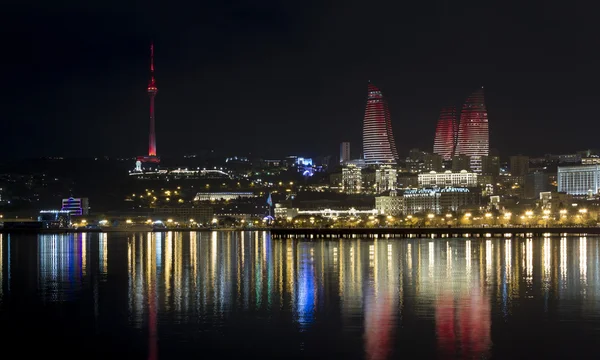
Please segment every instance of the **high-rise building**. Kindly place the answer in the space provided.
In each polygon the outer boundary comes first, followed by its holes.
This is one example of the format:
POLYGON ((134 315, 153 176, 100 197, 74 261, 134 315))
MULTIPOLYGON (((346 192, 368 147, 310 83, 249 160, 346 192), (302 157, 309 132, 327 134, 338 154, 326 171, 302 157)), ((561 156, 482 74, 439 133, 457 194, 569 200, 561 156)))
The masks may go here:
POLYGON ((510 171, 512 176, 526 176, 529 171, 529 156, 516 155, 518 156, 510 156, 510 171))
POLYGON ((386 99, 383 96, 379 88, 370 83, 368 85, 368 97, 363 126, 363 155, 366 164, 397 164, 398 160, 398 154, 392 130, 391 119, 386 99))
POLYGON ((345 165, 348 161, 352 160, 350 158, 350 142, 342 142, 340 146, 340 164, 345 165))
POLYGON ((458 125, 456 117, 456 108, 452 106, 450 107, 444 107, 441 112, 437 123, 433 149, 433 153, 441 155, 444 161, 450 160, 454 155, 457 139, 458 129, 458 125))
POLYGON ((460 119, 457 143, 455 152, 457 155, 478 156, 489 156, 489 129, 488 116, 484 99, 484 89, 482 87, 469 96, 463 105, 460 119))

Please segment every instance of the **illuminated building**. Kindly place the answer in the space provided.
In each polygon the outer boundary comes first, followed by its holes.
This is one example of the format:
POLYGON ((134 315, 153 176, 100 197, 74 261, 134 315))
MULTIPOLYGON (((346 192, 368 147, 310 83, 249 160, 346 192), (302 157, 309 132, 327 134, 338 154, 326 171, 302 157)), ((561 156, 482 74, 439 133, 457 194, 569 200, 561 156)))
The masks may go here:
POLYGON ((463 106, 460 119, 456 149, 455 154, 460 155, 466 155, 471 157, 476 156, 485 156, 489 155, 489 129, 488 116, 484 100, 484 91, 482 87, 469 96, 463 106))
POLYGON ((360 193, 362 190, 362 174, 361 169, 357 167, 352 165, 347 165, 342 170, 342 191, 346 193, 353 194, 360 193))
POLYGON ((597 194, 600 187, 600 165, 575 165, 573 166, 559 166, 557 174, 558 190, 559 193, 565 193, 578 196, 593 195, 597 194))
POLYGON ((350 143, 348 142, 342 142, 340 146, 340 164, 345 165, 350 159, 350 143))
POLYGON ((438 173, 434 171, 428 173, 418 174, 418 187, 446 187, 450 186, 455 187, 474 187, 478 186, 477 174, 463 170, 459 172, 446 171, 442 173, 438 173))
POLYGON ((395 142, 392 131, 391 118, 386 100, 379 89, 369 82, 368 87, 368 97, 363 126, 363 154, 366 165, 375 164, 397 164, 398 159, 398 155, 395 142))
POLYGON ((378 213, 379 214, 384 215, 399 216, 405 213, 404 208, 404 200, 403 196, 397 196, 396 191, 390 191, 389 196, 375 196, 375 207, 378 213))
POLYGON ((476 205, 478 205, 480 199, 477 193, 471 191, 467 188, 461 188, 448 187, 444 188, 422 189, 411 189, 405 190, 403 194, 404 200, 404 209, 406 214, 429 213, 438 214, 449 211, 456 212, 462 207, 476 205))
POLYGON ((456 116, 456 108, 453 106, 443 108, 437 123, 433 149, 433 153, 442 156, 443 160, 451 160, 455 150, 457 141, 458 127, 456 116))
POLYGON ((375 175, 375 179, 376 191, 379 193, 390 190, 395 190, 397 181, 397 170, 389 166, 382 166, 376 170, 375 175))
POLYGON ((61 210, 69 212, 70 216, 74 216, 89 215, 89 202, 88 198, 75 198, 71 197, 67 199, 62 199, 62 206, 61 210))
POLYGON ((193 201, 227 201, 248 198, 252 198, 257 196, 251 192, 198 192, 195 197, 193 201))
POLYGON ((148 94, 150 98, 150 116, 149 139, 149 143, 148 156, 138 156, 136 163, 136 170, 145 169, 154 169, 161 159, 157 155, 155 129, 155 97, 158 91, 154 75, 154 51, 153 44, 151 44, 150 51, 150 78, 147 89, 148 94))
POLYGON ((41 210, 37 220, 43 223, 43 228, 66 228, 70 226, 71 222, 70 216, 72 212, 64 210, 41 210))

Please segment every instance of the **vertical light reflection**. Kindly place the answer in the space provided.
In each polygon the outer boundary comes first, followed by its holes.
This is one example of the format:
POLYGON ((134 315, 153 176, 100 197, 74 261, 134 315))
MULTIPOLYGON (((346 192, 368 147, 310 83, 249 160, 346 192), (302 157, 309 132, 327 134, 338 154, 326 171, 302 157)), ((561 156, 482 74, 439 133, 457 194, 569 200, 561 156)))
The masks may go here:
POLYGON ((128 238, 127 245, 128 249, 127 253, 128 267, 128 312, 130 315, 134 313, 135 306, 134 297, 135 292, 134 291, 134 287, 136 275, 136 271, 133 259, 134 259, 135 250, 135 244, 134 239, 128 238))
POLYGON ((375 266, 375 250, 374 245, 369 245, 369 267, 372 268, 375 266))
POLYGON ((262 305, 262 295, 263 277, 263 273, 261 257, 261 250, 259 240, 259 234, 257 231, 254 235, 254 250, 255 250, 253 263, 254 265, 254 289, 255 293, 256 305, 259 309, 262 305))
POLYGON ((334 246, 332 252, 333 250, 333 259, 334 271, 338 271, 338 250, 337 246, 334 246))
POLYGON ((531 290, 531 286, 533 282, 533 243, 531 237, 526 240, 525 252, 526 272, 526 281, 530 290, 531 290))
POLYGON ((310 245, 307 243, 300 243, 300 257, 298 260, 298 295, 296 311, 297 320, 300 326, 303 330, 312 324, 314 320, 314 315, 316 300, 316 284, 314 264, 310 257, 310 249, 306 248, 310 245))
POLYGON ((510 239, 506 239, 504 246, 504 271, 502 277, 502 303, 503 313, 506 318, 509 314, 509 300, 512 295, 512 242, 510 239))
POLYGON ((170 309, 171 299, 172 294, 171 289, 171 283, 173 263, 173 232, 170 231, 166 233, 164 249, 164 278, 163 278, 165 293, 164 295, 165 307, 167 311, 170 309))
POLYGON ((100 271, 101 273, 106 275, 107 274, 107 270, 108 262, 107 264, 108 255, 107 238, 107 234, 105 233, 101 233, 100 236, 100 242, 99 246, 100 250, 99 259, 100 257, 100 271))
MULTIPOLYGON (((87 273, 87 233, 82 233, 81 236, 82 236, 81 241, 81 264, 82 276, 86 277, 87 273)), ((0 249, 0 253, 1 255, 1 251, 0 249)), ((0 262, 1 264, 1 259, 0 262)), ((1 271, 1 266, 0 269, 1 271)))
POLYGON ((447 240, 446 245, 446 277, 449 278, 451 277, 453 272, 452 267, 452 248, 447 240))
POLYGON ((470 283, 472 268, 471 270, 472 262, 472 255, 471 244, 471 240, 467 240, 466 243, 465 249, 466 267, 466 271, 467 279, 470 283))
POLYGON ((505 272, 507 280, 508 281, 510 282, 512 273, 512 240, 508 239, 509 240, 505 240, 505 272))
POLYGON ((412 247, 410 243, 408 243, 407 246, 407 256, 406 254, 407 260, 407 267, 409 271, 409 277, 412 273, 412 247))
POLYGON ((580 280, 582 285, 582 289, 585 295, 587 283, 587 237, 580 237, 579 242, 579 264, 580 280))
POLYGON ((174 233, 173 250, 174 263, 173 272, 173 288, 172 286, 174 307, 176 311, 181 312, 182 310, 182 303, 183 299, 182 294, 183 288, 182 284, 183 278, 182 267, 183 269, 182 258, 182 234, 183 233, 179 232, 174 233))
POLYGON ((550 286, 551 266, 551 242, 550 238, 546 237, 545 236, 543 244, 543 256, 542 260, 543 266, 543 278, 544 286, 548 287, 550 286))
POLYGON ((428 245, 428 273, 430 278, 433 278, 434 266, 434 244, 433 242, 429 242, 428 245))
POLYGON ((190 232, 189 247, 189 251, 190 263, 189 267, 191 272, 192 293, 195 294, 197 290, 196 288, 198 269, 198 252, 197 245, 198 247, 197 232, 190 232))
POLYGON ((156 253, 155 255, 156 242, 153 241, 151 232, 147 235, 146 247, 146 288, 147 292, 146 297, 148 304, 148 359, 153 360, 158 358, 158 354, 157 313, 156 300, 157 295, 156 288, 156 253))
POLYGON ((485 249, 485 254, 486 274, 485 278, 486 282, 491 282, 491 277, 493 261, 493 244, 491 240, 486 240, 485 249))
POLYGON ((566 289, 567 285, 567 273, 568 275, 567 268, 567 241, 566 237, 562 237, 560 241, 560 271, 562 287, 564 289, 566 289))

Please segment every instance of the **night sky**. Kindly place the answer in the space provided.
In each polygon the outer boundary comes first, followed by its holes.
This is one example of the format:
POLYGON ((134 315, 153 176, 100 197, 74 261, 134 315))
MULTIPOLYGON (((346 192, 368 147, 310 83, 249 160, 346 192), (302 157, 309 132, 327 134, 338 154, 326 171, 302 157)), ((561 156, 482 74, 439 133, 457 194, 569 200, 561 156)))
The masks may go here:
POLYGON ((359 155, 368 79, 381 88, 389 103, 395 135, 402 158, 414 146, 431 152, 436 120, 442 105, 460 103, 475 88, 485 85, 492 145, 504 156, 520 153, 536 155, 566 152, 598 147, 598 115, 599 35, 595 10, 574 2, 404 1, 273 1, 269 0, 176 2, 80 1, 8 1, 3 7, 0 24, 2 35, 2 112, 0 148, 5 157, 56 156, 133 156, 147 153, 149 43, 154 40, 157 85, 156 110, 158 155, 175 156, 212 148, 230 154, 253 154, 271 158, 293 154, 314 156, 338 153, 340 141, 351 141, 354 157, 359 155))

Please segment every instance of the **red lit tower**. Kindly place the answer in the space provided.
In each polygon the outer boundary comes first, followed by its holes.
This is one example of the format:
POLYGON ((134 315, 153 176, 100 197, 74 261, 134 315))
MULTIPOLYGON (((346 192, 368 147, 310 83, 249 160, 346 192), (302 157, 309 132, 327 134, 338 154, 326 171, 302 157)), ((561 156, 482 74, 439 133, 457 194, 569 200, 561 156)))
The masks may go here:
POLYGON ((456 115, 456 107, 454 106, 443 108, 440 114, 437 125, 436 130, 433 149, 433 153, 442 156, 443 160, 450 160, 454 155, 457 141, 458 125, 456 115))
POLYGON ((148 156, 138 156, 137 158, 136 171, 148 170, 155 169, 160 162, 160 158, 157 156, 156 147, 155 122, 155 97, 158 91, 154 75, 154 48, 152 43, 150 47, 150 79, 148 83, 147 91, 150 98, 150 117, 149 140, 148 156))
POLYGON ((150 118, 149 141, 149 150, 148 157, 156 157, 156 149, 155 126, 154 99, 158 91, 155 80, 154 75, 154 55, 153 42, 150 48, 150 78, 147 90, 150 98, 150 118))
POLYGON ((484 90, 482 86, 481 88, 471 94, 467 99, 463 105, 460 120, 456 150, 456 155, 465 155, 473 157, 489 156, 489 129, 488 116, 484 99, 484 90))
POLYGON ((398 154, 392 131, 391 118, 387 102, 379 88, 370 83, 368 85, 368 96, 363 125, 363 149, 364 159, 366 164, 397 164, 398 160, 398 154))

